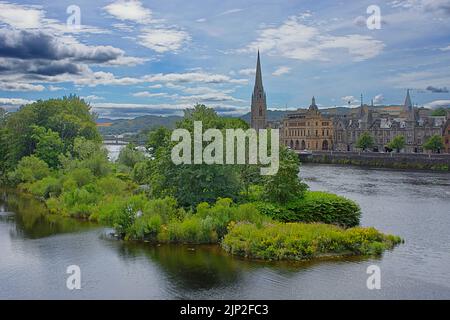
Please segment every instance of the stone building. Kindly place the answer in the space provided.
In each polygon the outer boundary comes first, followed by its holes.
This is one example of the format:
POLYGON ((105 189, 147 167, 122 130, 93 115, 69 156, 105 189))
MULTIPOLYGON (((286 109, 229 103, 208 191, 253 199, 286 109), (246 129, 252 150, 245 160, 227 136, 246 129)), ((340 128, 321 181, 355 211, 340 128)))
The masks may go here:
POLYGON ((283 121, 281 132, 281 143, 295 150, 308 150, 312 151, 323 150, 333 150, 333 123, 332 118, 322 115, 317 106, 313 96, 312 102, 308 109, 299 109, 295 112, 289 113, 283 121))
POLYGON ((335 117, 333 121, 334 129, 334 150, 341 151, 359 151, 356 144, 360 135, 364 132, 369 132, 374 139, 374 144, 373 151, 388 151, 387 144, 396 136, 401 135, 405 137, 406 144, 402 152, 413 153, 419 153, 423 152, 423 145, 430 136, 437 134, 441 136, 446 117, 433 117, 428 110, 414 108, 411 99, 410 94, 408 89, 406 96, 401 112, 397 115, 377 110, 366 105, 360 105, 358 114, 348 117, 335 117))
POLYGON ((444 126, 443 132, 444 144, 444 152, 446 153, 450 153, 450 119, 447 119, 446 123, 444 126))
POLYGON ((260 60, 260 54, 258 50, 256 70, 255 84, 252 96, 251 107, 251 127, 256 130, 263 129, 267 128, 267 122, 266 115, 267 111, 266 94, 263 87, 261 67, 260 60))

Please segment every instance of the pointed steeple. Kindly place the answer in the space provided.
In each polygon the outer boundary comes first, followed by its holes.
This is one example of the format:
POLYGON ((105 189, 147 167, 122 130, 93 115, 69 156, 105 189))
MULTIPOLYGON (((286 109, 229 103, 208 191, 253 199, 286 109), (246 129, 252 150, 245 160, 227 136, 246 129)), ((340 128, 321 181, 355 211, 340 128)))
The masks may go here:
POLYGON ((263 90, 262 76, 260 60, 260 53, 258 49, 257 60, 256 70, 255 85, 255 92, 257 88, 258 89, 263 90))
POLYGON ((257 130, 266 128, 266 112, 267 108, 266 101, 266 95, 263 87, 261 67, 259 50, 258 49, 256 70, 255 83, 254 90, 252 95, 251 114, 251 127, 257 130))
POLYGON ((410 91, 411 90, 407 89, 407 93, 404 104, 405 111, 411 111, 413 108, 410 95, 410 91))

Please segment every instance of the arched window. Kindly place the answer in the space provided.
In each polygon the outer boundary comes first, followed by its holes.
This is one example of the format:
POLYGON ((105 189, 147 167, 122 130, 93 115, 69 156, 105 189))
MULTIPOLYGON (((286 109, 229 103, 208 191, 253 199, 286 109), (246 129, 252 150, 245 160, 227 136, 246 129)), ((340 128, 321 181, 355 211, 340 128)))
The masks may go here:
POLYGON ((260 106, 259 111, 259 116, 262 116, 262 109, 260 106))

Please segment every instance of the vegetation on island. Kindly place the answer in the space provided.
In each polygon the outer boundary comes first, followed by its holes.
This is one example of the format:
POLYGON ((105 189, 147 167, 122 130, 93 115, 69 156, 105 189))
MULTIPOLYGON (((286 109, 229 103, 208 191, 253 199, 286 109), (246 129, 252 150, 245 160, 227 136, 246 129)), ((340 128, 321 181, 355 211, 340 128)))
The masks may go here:
MULTIPOLYGON (((121 151, 117 163, 110 162, 102 145, 89 105, 77 97, 71 97, 41 101, 24 106, 18 112, 7 114, 0 130, 1 179, 3 183, 9 184, 42 200, 51 214, 79 218, 94 221, 112 226, 119 238, 160 243, 220 244, 228 252, 253 258, 272 259, 306 259, 331 254, 378 254, 399 242, 398 238, 384 235, 373 229, 358 227, 361 209, 355 202, 333 194, 308 191, 308 186, 299 179, 299 161, 297 155, 281 146, 279 172, 272 176, 260 176, 259 165, 175 165, 170 158, 172 146, 169 129, 161 127, 149 132, 146 155, 131 144, 121 151)), ((214 128, 221 130, 236 128, 248 129, 247 123, 239 119, 221 118, 214 110, 201 105, 188 110, 176 126, 192 132, 194 121, 202 121, 204 130, 214 128)))

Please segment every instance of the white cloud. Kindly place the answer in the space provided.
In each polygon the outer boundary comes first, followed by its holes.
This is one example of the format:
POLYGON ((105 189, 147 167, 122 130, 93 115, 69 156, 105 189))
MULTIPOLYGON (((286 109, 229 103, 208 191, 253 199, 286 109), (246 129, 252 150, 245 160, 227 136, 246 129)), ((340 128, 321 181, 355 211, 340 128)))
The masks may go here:
POLYGON ((193 82, 194 83, 226 83, 245 84, 249 81, 245 79, 233 79, 226 75, 218 74, 213 74, 202 72, 190 72, 186 73, 174 73, 162 74, 162 73, 144 76, 144 80, 150 82, 155 82, 174 83, 178 82, 185 83, 193 82))
POLYGON ((51 85, 49 85, 48 88, 50 91, 55 91, 64 90, 64 88, 62 87, 51 85))
POLYGON ((142 24, 146 24, 152 22, 152 11, 149 9, 144 7, 140 1, 136 0, 118 0, 104 7, 104 10, 111 15, 120 20, 125 21, 127 20, 142 24))
POLYGON ((11 105, 16 106, 28 104, 33 102, 35 101, 19 98, 0 98, 0 105, 11 105))
POLYGON ((439 49, 442 51, 450 51, 450 44, 449 46, 441 48, 439 49))
POLYGON ((41 85, 36 85, 28 83, 7 82, 6 81, 4 82, 0 82, 0 90, 9 91, 42 91, 46 88, 45 87, 41 85))
POLYGON ((271 74, 274 76, 280 76, 286 74, 288 74, 291 70, 291 68, 290 67, 282 66, 280 67, 279 67, 271 74))
POLYGON ((95 95, 89 95, 87 96, 82 96, 81 98, 88 101, 97 100, 103 100, 106 98, 95 95))
POLYGON ((238 71, 238 74, 242 75, 247 76, 255 75, 256 73, 256 72, 255 68, 245 68, 247 69, 242 69, 238 71))
POLYGON ((236 8, 234 9, 227 10, 218 14, 218 16, 220 16, 232 14, 237 13, 243 11, 243 9, 236 8))
POLYGON ((340 99, 348 105, 357 105, 359 102, 360 101, 353 96, 351 95, 347 96, 344 96, 340 99))
POLYGON ((445 107, 450 107, 450 100, 437 100, 424 104, 424 107, 429 108, 436 109, 434 108, 445 107))
POLYGON ((191 37, 187 32, 180 30, 175 29, 159 28, 147 28, 138 36, 140 44, 155 51, 159 53, 164 53, 168 51, 176 51, 180 49, 184 43, 190 41, 191 37))
POLYGON ((46 18, 46 13, 42 8, 42 6, 36 5, 28 5, 16 4, 2 1, 0 4, 0 25, 6 25, 12 28, 24 30, 29 29, 34 29, 42 31, 46 30, 55 33, 78 33, 82 32, 99 33, 106 33, 107 31, 99 28, 85 25, 81 25, 79 29, 69 28, 65 22, 63 23, 53 19, 46 18))
POLYGON ((200 18, 196 20, 196 22, 201 23, 205 22, 208 20, 205 18, 200 18))
POLYGON ((154 84, 156 85, 152 85, 148 86, 148 88, 153 89, 159 89, 163 87, 161 84, 154 84))
POLYGON ((346 52, 355 62, 372 58, 380 54, 385 46, 382 41, 373 38, 369 36, 355 34, 336 36, 327 33, 314 26, 309 26, 302 23, 300 18, 293 16, 277 27, 270 27, 263 29, 259 32, 260 36, 246 47, 237 51, 244 52, 255 52, 259 49, 264 52, 270 55, 307 61, 317 60, 322 61, 329 61, 335 58, 338 53, 342 51, 346 52))
POLYGON ((384 100, 384 98, 383 94, 380 94, 376 95, 373 99, 373 103, 376 105, 382 104, 384 100))
POLYGON ((165 97, 169 95, 166 93, 152 93, 147 91, 143 91, 141 92, 133 93, 132 95, 135 97, 149 97, 147 98, 156 97, 165 97))

